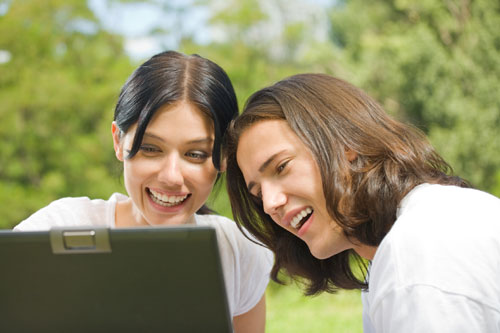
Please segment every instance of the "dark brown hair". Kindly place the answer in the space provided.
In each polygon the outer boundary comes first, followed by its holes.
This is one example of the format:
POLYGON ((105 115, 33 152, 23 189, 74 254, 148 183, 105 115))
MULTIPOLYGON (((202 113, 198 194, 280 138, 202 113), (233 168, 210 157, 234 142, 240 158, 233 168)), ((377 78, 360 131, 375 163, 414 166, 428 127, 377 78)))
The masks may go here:
POLYGON ((436 152, 420 130, 397 121, 387 115, 377 102, 361 90, 342 80, 323 74, 300 74, 285 79, 252 95, 247 102, 242 113, 230 126, 226 143, 227 167, 227 187, 235 220, 275 253, 275 262, 271 275, 274 280, 280 282, 278 274, 281 269, 294 278, 304 278, 307 285, 306 294, 313 294, 323 291, 332 292, 339 288, 350 289, 367 288, 365 261, 351 249, 322 260, 314 258, 305 243, 273 222, 263 209, 262 202, 256 200, 250 195, 236 159, 236 152, 239 138, 244 131, 256 122, 273 119, 283 119, 310 150, 320 170, 328 212, 334 221, 340 225, 346 237, 353 242, 377 247, 395 222, 398 204, 409 191, 421 183, 449 184, 467 187, 468 183, 457 177, 450 176, 451 168, 436 152), (346 158, 345 149, 353 150, 358 155, 352 163, 346 158), (361 276, 355 265, 361 266, 361 276))

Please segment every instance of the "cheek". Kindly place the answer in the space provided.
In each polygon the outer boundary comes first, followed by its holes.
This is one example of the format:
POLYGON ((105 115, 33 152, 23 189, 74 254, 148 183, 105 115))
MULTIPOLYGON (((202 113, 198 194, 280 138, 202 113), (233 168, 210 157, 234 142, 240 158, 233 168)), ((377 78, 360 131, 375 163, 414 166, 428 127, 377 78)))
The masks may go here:
POLYGON ((215 182, 218 173, 214 166, 210 163, 211 164, 196 166, 188 170, 188 176, 191 181, 191 183, 199 192, 206 193, 210 193, 215 182))
POLYGON ((152 173, 154 169, 154 165, 146 160, 136 159, 131 160, 125 160, 124 165, 124 176, 125 184, 139 184, 146 179, 148 175, 152 173))
POLYGON ((319 169, 315 164, 311 163, 307 163, 307 164, 304 168, 304 175, 306 175, 305 179, 306 179, 308 184, 307 184, 309 188, 312 188, 312 191, 317 194, 323 196, 323 189, 321 175, 319 169))
POLYGON ((316 169, 308 163, 299 163, 294 166, 293 173, 288 181, 290 186, 297 190, 302 192, 307 190, 316 193, 318 189, 322 189, 321 183, 321 179, 318 174, 316 169))

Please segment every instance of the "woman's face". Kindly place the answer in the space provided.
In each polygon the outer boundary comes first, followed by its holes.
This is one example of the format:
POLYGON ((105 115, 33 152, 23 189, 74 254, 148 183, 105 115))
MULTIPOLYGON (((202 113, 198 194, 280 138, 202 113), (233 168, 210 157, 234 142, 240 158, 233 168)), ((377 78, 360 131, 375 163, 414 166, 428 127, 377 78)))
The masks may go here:
POLYGON ((262 200, 264 210, 277 224, 306 242, 312 254, 319 259, 327 258, 354 246, 344 235, 340 227, 335 223, 327 212, 321 177, 318 166, 309 150, 284 120, 265 120, 256 123, 245 129, 240 138, 237 149, 237 161, 241 170, 250 193, 262 200))
POLYGON ((131 148, 137 125, 133 125, 125 135, 120 138, 114 133, 116 155, 124 163, 124 177, 126 189, 132 201, 132 208, 131 212, 136 224, 151 225, 176 225, 192 222, 193 215, 206 201, 212 189, 217 175, 217 171, 212 162, 212 151, 214 139, 213 121, 191 104, 186 102, 179 102, 172 105, 165 105, 159 109, 149 123, 138 153, 130 159, 126 158, 131 148))

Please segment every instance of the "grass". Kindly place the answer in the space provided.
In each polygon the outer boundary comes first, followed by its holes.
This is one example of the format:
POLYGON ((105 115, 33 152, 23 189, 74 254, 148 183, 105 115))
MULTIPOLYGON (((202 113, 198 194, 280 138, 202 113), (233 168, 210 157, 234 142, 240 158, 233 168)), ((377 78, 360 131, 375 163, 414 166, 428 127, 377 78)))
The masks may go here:
POLYGON ((328 294, 324 293, 317 296, 306 297, 297 286, 293 284, 282 286, 271 281, 266 293, 267 310, 266 331, 268 333, 319 332, 330 332, 351 333, 362 332, 362 308, 360 291, 340 291, 336 294, 328 294))

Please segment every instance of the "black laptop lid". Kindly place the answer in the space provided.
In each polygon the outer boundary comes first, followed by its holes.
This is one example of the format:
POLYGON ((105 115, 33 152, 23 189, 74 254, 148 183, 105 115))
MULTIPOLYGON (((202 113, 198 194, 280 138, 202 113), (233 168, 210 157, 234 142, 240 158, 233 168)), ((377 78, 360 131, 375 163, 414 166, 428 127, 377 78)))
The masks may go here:
POLYGON ((45 232, 18 232, 7 230, 0 231, 0 332, 228 332, 232 330, 215 230, 208 227, 181 226, 177 227, 115 229, 97 228, 57 229, 45 232))

